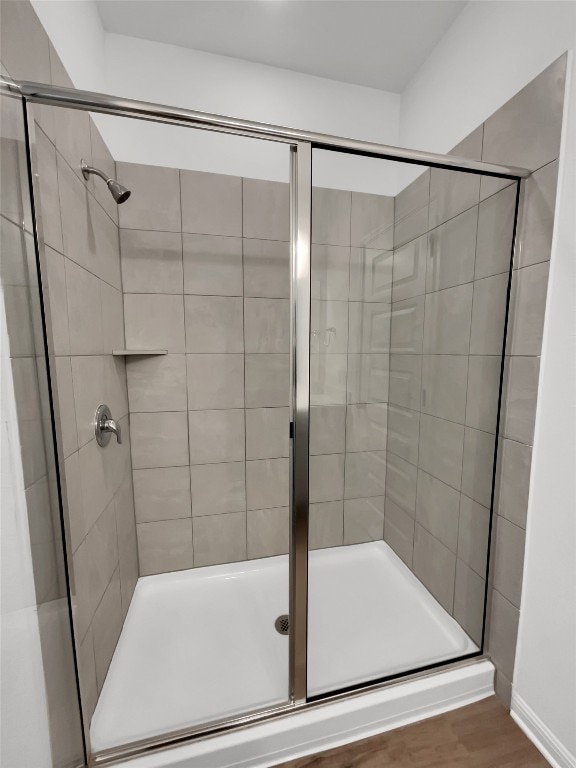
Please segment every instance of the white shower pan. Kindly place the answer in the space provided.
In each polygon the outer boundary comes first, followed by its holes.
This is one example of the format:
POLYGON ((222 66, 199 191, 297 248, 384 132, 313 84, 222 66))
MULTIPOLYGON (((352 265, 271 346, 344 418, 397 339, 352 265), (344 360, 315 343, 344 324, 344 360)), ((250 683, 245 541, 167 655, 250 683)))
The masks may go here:
MULTIPOLYGON (((288 637, 277 632, 273 623, 278 616, 288 612, 288 557, 279 557, 194 569, 140 578, 91 724, 92 749, 97 752, 168 732, 286 703, 288 686, 288 637)), ((308 675, 309 695, 323 693, 473 653, 479 649, 384 541, 313 551, 309 563, 309 632, 308 675)))

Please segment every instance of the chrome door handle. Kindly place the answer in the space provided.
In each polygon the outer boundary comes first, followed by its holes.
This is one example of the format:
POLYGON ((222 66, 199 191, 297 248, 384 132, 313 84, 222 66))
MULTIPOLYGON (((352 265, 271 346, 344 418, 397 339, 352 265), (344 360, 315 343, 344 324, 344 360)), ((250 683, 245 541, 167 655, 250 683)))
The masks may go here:
POLYGON ((109 442, 113 433, 116 437, 118 444, 122 444, 121 431, 121 426, 112 418, 110 410, 108 406, 104 404, 99 406, 96 412, 94 423, 94 427, 96 439, 99 445, 105 447, 109 442))

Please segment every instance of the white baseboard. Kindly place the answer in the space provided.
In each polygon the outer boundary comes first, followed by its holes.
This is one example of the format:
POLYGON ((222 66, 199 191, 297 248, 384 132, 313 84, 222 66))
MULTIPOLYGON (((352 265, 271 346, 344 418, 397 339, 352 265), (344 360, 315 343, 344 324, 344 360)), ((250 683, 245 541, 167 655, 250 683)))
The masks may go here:
POLYGON ((122 764, 132 768, 268 768, 283 762, 362 739, 458 708, 493 695, 494 666, 488 661, 481 661, 449 671, 410 681, 348 699, 303 711, 242 730, 127 761, 122 764))
POLYGON ((576 768, 576 756, 570 753, 536 714, 520 697, 513 693, 512 699, 511 716, 532 742, 554 768, 576 768))

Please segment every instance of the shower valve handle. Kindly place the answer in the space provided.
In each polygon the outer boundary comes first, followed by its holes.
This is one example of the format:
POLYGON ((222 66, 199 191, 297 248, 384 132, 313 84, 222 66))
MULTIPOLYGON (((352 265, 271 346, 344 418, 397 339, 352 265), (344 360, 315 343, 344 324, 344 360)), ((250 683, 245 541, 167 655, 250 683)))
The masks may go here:
POLYGON ((105 447, 109 442, 113 433, 116 437, 118 444, 122 443, 120 424, 113 419, 108 405, 100 405, 96 412, 94 426, 96 439, 99 445, 105 447))

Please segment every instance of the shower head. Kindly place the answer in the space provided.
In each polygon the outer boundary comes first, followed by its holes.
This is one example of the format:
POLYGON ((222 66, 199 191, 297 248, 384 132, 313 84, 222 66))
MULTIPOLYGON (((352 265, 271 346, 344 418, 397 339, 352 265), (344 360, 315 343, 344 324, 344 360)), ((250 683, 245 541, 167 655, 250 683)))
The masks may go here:
POLYGON ((81 168, 84 179, 87 180, 90 174, 97 175, 105 181, 113 197, 117 204, 123 204, 130 196, 132 192, 120 184, 115 180, 110 178, 102 171, 96 168, 89 166, 82 158, 81 163, 81 168))
POLYGON ((120 184, 116 181, 112 179, 108 179, 106 182, 111 193, 117 203, 120 204, 124 203, 131 195, 131 191, 120 184))

